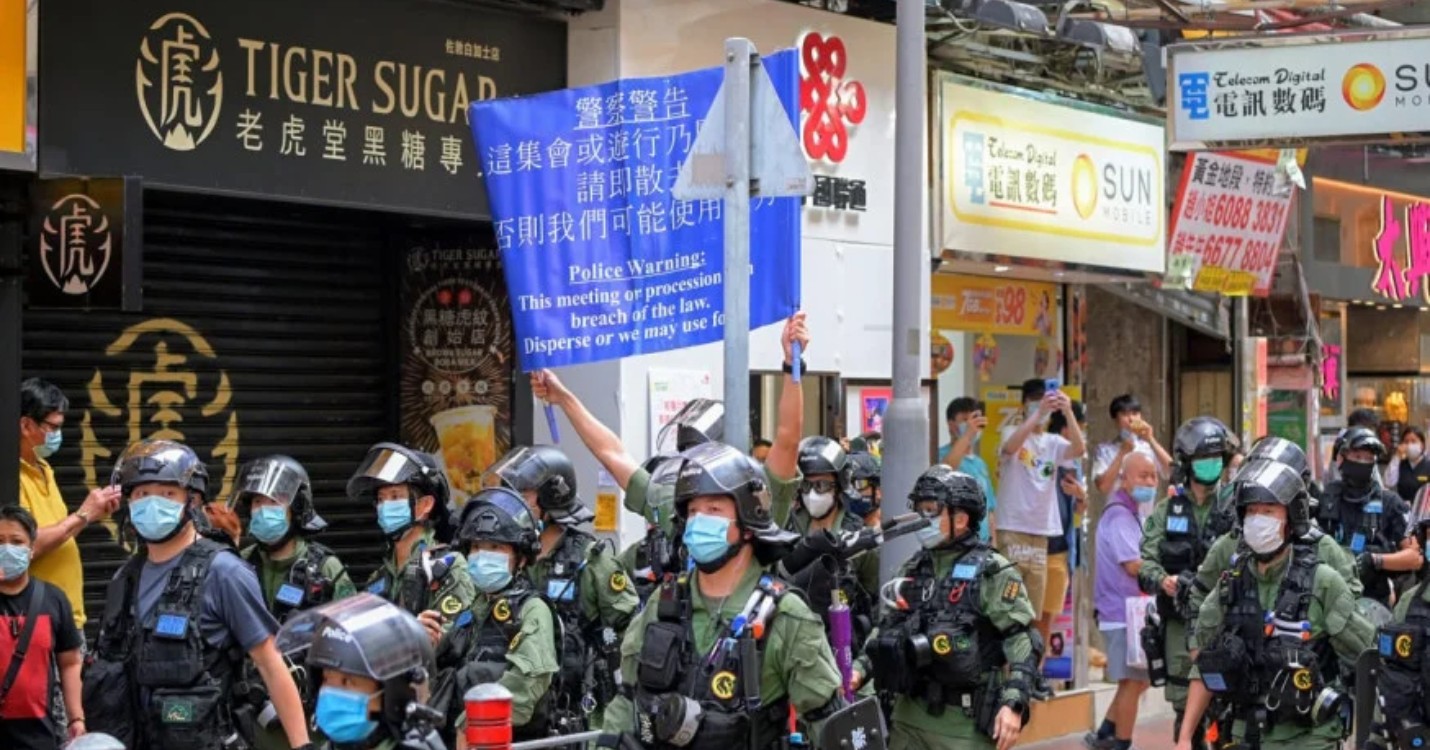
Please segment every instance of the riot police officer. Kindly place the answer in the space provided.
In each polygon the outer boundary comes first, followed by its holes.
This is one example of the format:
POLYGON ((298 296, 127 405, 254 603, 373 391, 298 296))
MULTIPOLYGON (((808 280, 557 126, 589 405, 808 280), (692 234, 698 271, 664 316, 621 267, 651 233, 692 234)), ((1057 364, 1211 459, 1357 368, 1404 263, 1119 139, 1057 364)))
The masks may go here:
POLYGON ((471 576, 479 592, 473 606, 453 619, 452 627, 443 636, 438 612, 424 612, 419 618, 436 642, 437 681, 432 705, 449 718, 449 731, 464 725, 462 698, 468 689, 478 684, 497 681, 512 693, 512 727, 517 740, 540 738, 550 733, 569 733, 571 728, 554 725, 549 692, 559 667, 557 649, 559 630, 550 607, 533 588, 526 571, 540 552, 536 522, 521 497, 507 488, 484 489, 467 502, 461 511, 456 542, 467 558, 471 576))
POLYGON ((1382 487, 1376 474, 1376 464, 1385 454, 1385 448, 1375 433, 1366 428, 1357 427, 1347 430, 1341 439, 1342 447, 1338 454, 1339 477, 1326 486, 1318 511, 1320 526, 1356 559, 1357 573, 1364 587, 1364 596, 1387 606, 1391 599, 1391 574, 1418 570, 1422 561, 1418 550, 1409 547, 1406 520, 1410 507, 1397 493, 1382 487))
POLYGON ((278 644, 292 658, 306 660, 311 688, 317 695, 315 725, 336 750, 392 750, 397 747, 427 750, 446 750, 436 733, 441 718, 425 704, 434 657, 428 636, 413 615, 374 594, 363 593, 301 613, 284 624, 278 644))
POLYGON ((881 475, 881 462, 879 458, 865 451, 856 451, 848 455, 851 492, 847 509, 864 520, 865 526, 878 527, 882 520, 881 506, 882 502, 881 475))
MULTIPOLYGON (((1212 545, 1197 572, 1190 595, 1190 611, 1197 612, 1211 589, 1220 578, 1222 572, 1234 566, 1234 560, 1251 553, 1244 541, 1235 532, 1218 537, 1212 545)), ((1303 450, 1291 441, 1275 436, 1267 436, 1257 441, 1247 456, 1247 461, 1229 485, 1228 490, 1232 490, 1243 474, 1251 475, 1259 470, 1258 463, 1273 462, 1285 465, 1300 477, 1310 492, 1310 467, 1303 450)), ((1316 545, 1321 563, 1329 565, 1344 577, 1355 596, 1360 597, 1363 589, 1355 568, 1355 560, 1328 535, 1312 522, 1306 525, 1305 532, 1297 541, 1316 545)), ((1192 651, 1198 649, 1193 628, 1189 645, 1192 651)))
MULTIPOLYGON (((295 613, 355 594, 355 587, 340 559, 328 548, 310 539, 328 526, 314 508, 310 481, 305 468, 290 456, 275 455, 256 459, 242 468, 238 484, 229 499, 228 507, 245 521, 256 543, 240 551, 240 556, 254 566, 267 608, 281 624, 295 613)), ((272 715, 272 708, 252 671, 248 667, 236 693, 249 704, 238 709, 241 721, 252 721, 257 725, 252 730, 258 750, 286 750, 287 745, 281 729, 272 715)))
MULTIPOLYGON (((658 521, 648 521, 645 536, 629 545, 621 554, 621 564, 632 581, 642 606, 660 582, 668 576, 677 575, 685 570, 686 558, 677 538, 668 531, 671 524, 658 521)), ((647 483, 648 507, 658 519, 668 519, 673 521, 675 484, 681 462, 680 456, 657 455, 648 460, 643 467, 650 475, 647 483)))
POLYGON ((626 573, 610 546, 580 527, 595 517, 579 498, 575 470, 568 457, 552 445, 514 448, 488 469, 488 482, 506 487, 522 497, 533 514, 544 523, 540 536, 541 551, 528 570, 532 584, 551 606, 562 625, 561 668, 553 693, 556 721, 574 731, 585 730, 575 722, 607 704, 615 696, 619 641, 640 601, 626 573))
POLYGON ((1350 664, 1373 642, 1374 628, 1358 611, 1350 589, 1334 569, 1319 562, 1315 545, 1299 542, 1310 524, 1309 501, 1304 483, 1292 468, 1264 460, 1242 474, 1236 488, 1236 506, 1244 539, 1252 552, 1223 574, 1199 612, 1196 623, 1201 650, 1198 654, 1177 749, 1190 750, 1197 725, 1211 705, 1209 737, 1226 744, 1239 743, 1250 748, 1335 748, 1347 734, 1351 713, 1350 697, 1339 681, 1338 659, 1350 664))
POLYGON ((795 591, 761 569, 788 552, 794 535, 781 530, 770 515, 770 496, 763 467, 735 447, 708 442, 686 451, 676 487, 676 509, 684 544, 696 568, 689 575, 665 581, 632 623, 621 648, 623 692, 605 712, 605 732, 626 734, 645 748, 697 750, 772 750, 785 746, 790 705, 818 732, 822 722, 842 706, 841 680, 820 621, 795 591))
POLYGON ((256 575, 229 547, 198 535, 196 519, 207 493, 207 472, 189 447, 167 440, 146 440, 130 446, 117 461, 111 484, 120 486, 126 501, 119 520, 134 529, 144 546, 120 568, 109 585, 94 660, 85 675, 84 702, 88 728, 117 737, 128 746, 167 750, 229 750, 253 739, 239 735, 229 699, 247 653, 267 689, 290 746, 301 749, 309 744, 301 698, 273 638, 279 627, 264 606, 256 575))
MULTIPOLYGON (((1430 666, 1430 583, 1424 578, 1430 571, 1430 553, 1421 568, 1422 580, 1399 597, 1393 616, 1393 623, 1381 627, 1377 638, 1380 666, 1376 681, 1378 700, 1384 723, 1378 727, 1379 740, 1367 747, 1393 746, 1399 750, 1413 750, 1424 747, 1430 739, 1430 690, 1424 677, 1430 666)), ((1422 551, 1430 548, 1430 491, 1422 489, 1417 496, 1411 524, 1412 533, 1422 551)))
POLYGON ((1174 437, 1174 475, 1184 478, 1184 484, 1172 487, 1168 497, 1158 503, 1145 523, 1141 549, 1143 564, 1137 578, 1144 593, 1157 597, 1156 608, 1161 621, 1158 635, 1165 651, 1167 677, 1166 696, 1177 713, 1174 733, 1179 732, 1186 699, 1188 677, 1192 666, 1189 653, 1188 624, 1196 615, 1190 604, 1196 572, 1214 541, 1234 528, 1236 519, 1233 503, 1218 490, 1227 462, 1237 449, 1238 441, 1226 426, 1212 417, 1195 417, 1181 426, 1174 437))
POLYGON ((885 606, 877 631, 870 638, 856 668, 856 683, 871 678, 878 689, 897 695, 892 717, 890 749, 992 747, 1006 750, 1015 744, 1030 715, 1030 701, 1040 689, 1041 639, 1034 626, 1037 616, 1015 565, 981 541, 977 532, 986 515, 986 499, 976 479, 939 463, 922 473, 909 497, 911 507, 934 522, 918 532, 922 548, 902 569, 898 577, 886 585, 885 606))
MULTIPOLYGON (((816 536, 823 537, 823 548, 828 548, 838 560, 838 576, 815 583, 804 580, 802 565, 786 565, 783 571, 795 578, 809 596, 816 611, 822 613, 820 604, 831 601, 831 591, 814 589, 836 587, 842 592, 856 619, 871 623, 874 612, 873 602, 879 587, 879 558, 877 554, 861 554, 850 559, 845 558, 831 541, 846 534, 857 534, 867 526, 864 517, 847 509, 857 502, 867 511, 872 511, 853 487, 853 467, 847 454, 838 442, 827 437, 815 436, 801 441, 797 462, 802 479, 798 501, 787 528, 803 537, 816 536)), ((868 628, 856 628, 856 635, 860 640, 867 635, 868 628)), ((818 540, 812 540, 817 548, 822 543, 818 540)))
POLYGON ((388 552, 381 567, 374 571, 364 588, 368 592, 386 598, 415 615, 430 608, 452 616, 470 607, 476 593, 464 557, 446 546, 452 535, 447 479, 432 456, 391 442, 374 445, 347 484, 347 495, 355 502, 369 504, 376 508, 378 523, 388 540, 388 552))

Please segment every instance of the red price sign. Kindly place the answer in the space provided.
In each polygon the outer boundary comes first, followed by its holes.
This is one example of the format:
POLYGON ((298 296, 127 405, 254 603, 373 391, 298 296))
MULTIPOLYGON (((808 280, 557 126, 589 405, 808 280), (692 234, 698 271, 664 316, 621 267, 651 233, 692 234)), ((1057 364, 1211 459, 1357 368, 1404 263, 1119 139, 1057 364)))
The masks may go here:
POLYGON ((1168 283, 1189 285, 1198 290, 1233 295, 1268 294, 1289 214, 1291 192, 1279 190, 1276 164, 1239 155, 1199 152, 1187 159, 1168 243, 1172 253, 1168 268, 1178 269, 1168 283))
POLYGON ((1022 326, 1026 318, 1027 290, 1024 286, 1001 286, 996 289, 995 296, 997 302, 995 321, 998 326, 1022 326))

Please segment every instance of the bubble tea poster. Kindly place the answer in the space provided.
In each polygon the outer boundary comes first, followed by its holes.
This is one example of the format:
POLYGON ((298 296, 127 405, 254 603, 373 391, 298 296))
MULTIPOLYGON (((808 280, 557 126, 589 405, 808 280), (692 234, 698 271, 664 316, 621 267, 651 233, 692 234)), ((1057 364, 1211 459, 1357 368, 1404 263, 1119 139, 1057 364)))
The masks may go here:
POLYGON ((458 507, 481 487, 481 473, 508 449, 511 442, 514 341, 507 294, 494 241, 461 237, 448 240, 411 243, 403 267, 401 303, 401 440, 406 445, 436 453, 442 460, 458 507))

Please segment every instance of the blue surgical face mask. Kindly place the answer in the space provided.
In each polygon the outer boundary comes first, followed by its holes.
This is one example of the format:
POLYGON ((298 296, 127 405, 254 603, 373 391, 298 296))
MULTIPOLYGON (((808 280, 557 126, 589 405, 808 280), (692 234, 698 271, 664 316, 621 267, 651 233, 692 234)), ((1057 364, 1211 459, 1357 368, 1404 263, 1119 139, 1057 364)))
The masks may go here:
POLYGON ((9 581, 17 579, 27 571, 31 560, 31 549, 26 546, 5 544, 0 546, 0 580, 9 581))
POLYGON ((290 525, 287 508, 283 506, 273 505, 268 505, 253 509, 249 529, 251 535, 260 542, 267 544, 274 544, 279 542, 287 535, 290 525))
POLYGON ((1224 459, 1218 455, 1213 457, 1200 458, 1192 460, 1192 471, 1193 477, 1199 484, 1210 485, 1216 484, 1220 480, 1224 467, 1224 459))
POLYGON ((1144 504, 1150 502, 1155 499, 1156 486, 1138 486, 1130 488, 1128 493, 1135 502, 1139 504, 1144 504))
POLYGON ((957 425, 957 430, 956 437, 960 438, 964 436, 968 431, 970 426, 968 422, 964 422, 957 425))
POLYGON ((728 530, 731 524, 730 519, 706 514, 697 514, 688 519, 683 534, 683 543, 689 551, 692 559, 699 563, 708 563, 718 560, 728 552, 731 545, 728 541, 728 530))
POLYGON ((35 447, 35 452, 38 457, 46 460, 59 450, 62 444, 62 431, 55 429, 46 432, 44 443, 35 447))
POLYGON ((387 500, 378 502, 378 523, 383 532, 390 536, 403 531, 413 523, 413 515, 411 501, 403 497, 403 499, 387 500))
POLYGON ((377 728, 378 722, 369 718, 369 703, 372 696, 365 693, 324 685, 319 691, 315 714, 315 723, 325 736, 337 743, 350 743, 359 742, 369 737, 377 728))
POLYGON ((129 510, 131 521, 140 537, 148 541, 160 541, 169 537, 182 522, 185 510, 185 504, 162 496, 148 495, 130 503, 129 510))
POLYGON ((916 533, 916 537, 924 549, 933 549, 943 544, 946 538, 941 529, 941 524, 938 518, 934 518, 929 526, 919 529, 916 533))
POLYGON ((505 553, 488 550, 479 550, 468 559, 468 569, 475 586, 484 593, 493 593, 504 589, 511 581, 513 576, 510 567, 510 557, 505 553))

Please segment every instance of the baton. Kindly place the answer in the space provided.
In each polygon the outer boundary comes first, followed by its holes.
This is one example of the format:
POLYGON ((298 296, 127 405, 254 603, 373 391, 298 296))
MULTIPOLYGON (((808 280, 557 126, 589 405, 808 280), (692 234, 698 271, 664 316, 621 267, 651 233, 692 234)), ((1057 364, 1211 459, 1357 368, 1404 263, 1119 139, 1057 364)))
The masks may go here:
POLYGON ((550 403, 546 403, 544 407, 545 416, 552 439, 553 444, 560 444, 560 436, 557 421, 553 407, 550 403))
POLYGON ((793 383, 800 383, 801 379, 801 367, 802 345, 797 341, 791 342, 791 356, 792 360, 791 367, 791 378, 793 383))

